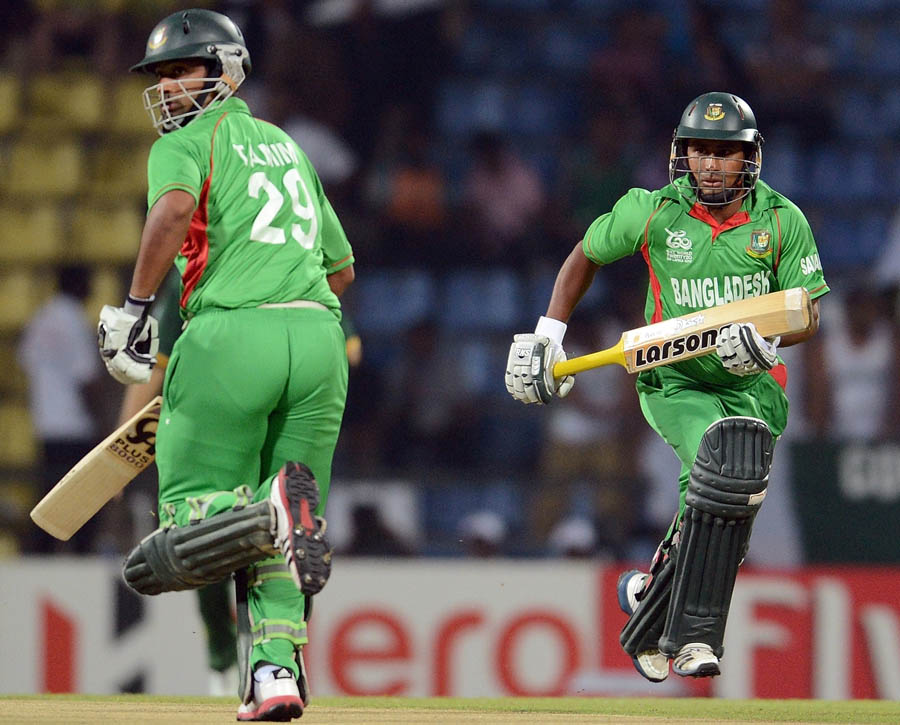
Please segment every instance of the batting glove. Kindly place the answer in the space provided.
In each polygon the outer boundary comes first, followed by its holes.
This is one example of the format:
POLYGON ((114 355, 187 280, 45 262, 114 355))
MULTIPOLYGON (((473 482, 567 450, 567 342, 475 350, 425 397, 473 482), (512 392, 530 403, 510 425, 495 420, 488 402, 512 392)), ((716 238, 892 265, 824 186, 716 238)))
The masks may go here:
POLYGON ((777 345, 780 341, 780 336, 769 341, 761 336, 753 323, 732 323, 720 329, 717 339, 716 351, 726 370, 735 375, 742 376, 759 373, 773 368, 777 362, 777 345))
POLYGON ((128 296, 124 307, 102 306, 98 328, 98 343, 101 356, 111 376, 122 384, 149 382, 152 370, 155 365, 159 345, 157 320, 149 315, 149 307, 154 298, 143 300, 128 296))
POLYGON ((553 368, 556 363, 568 359, 560 343, 566 327, 563 323, 543 317, 539 321, 535 333, 515 335, 509 353, 505 377, 506 388, 512 397, 525 403, 548 404, 554 395, 561 398, 569 393, 575 382, 574 376, 569 375, 557 380, 553 375, 553 368), (545 331, 553 335, 557 340, 552 339, 545 331))

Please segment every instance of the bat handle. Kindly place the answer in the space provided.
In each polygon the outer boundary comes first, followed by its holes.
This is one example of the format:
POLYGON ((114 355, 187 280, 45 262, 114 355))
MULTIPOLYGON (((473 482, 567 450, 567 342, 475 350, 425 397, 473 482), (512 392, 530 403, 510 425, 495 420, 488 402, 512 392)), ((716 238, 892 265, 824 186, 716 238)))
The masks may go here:
POLYGON ((618 364, 626 367, 626 362, 624 351, 624 339, 620 339, 616 345, 610 348, 556 363, 553 368, 554 378, 559 378, 610 364, 618 364))

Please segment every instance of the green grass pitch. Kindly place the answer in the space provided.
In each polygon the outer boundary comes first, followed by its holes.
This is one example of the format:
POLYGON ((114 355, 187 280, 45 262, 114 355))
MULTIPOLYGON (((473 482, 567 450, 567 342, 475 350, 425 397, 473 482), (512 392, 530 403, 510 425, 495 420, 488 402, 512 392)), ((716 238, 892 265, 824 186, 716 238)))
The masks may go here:
MULTIPOLYGON (((379 697, 323 697, 314 699, 299 723, 388 723, 402 725, 415 723, 480 724, 535 723, 773 723, 900 723, 900 701, 730 700, 695 698, 405 698, 379 697)), ((0 722, 33 723, 189 723, 198 724, 235 722, 236 700, 227 698, 142 696, 29 695, 25 696, 0 696, 0 722)))

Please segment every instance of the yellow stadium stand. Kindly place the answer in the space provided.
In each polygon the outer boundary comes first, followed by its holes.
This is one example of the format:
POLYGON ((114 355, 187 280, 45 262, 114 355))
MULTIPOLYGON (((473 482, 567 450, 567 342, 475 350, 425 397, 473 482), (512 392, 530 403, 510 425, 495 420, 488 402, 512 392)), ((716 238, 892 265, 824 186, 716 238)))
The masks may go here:
POLYGON ((51 275, 22 267, 18 267, 10 270, 4 269, 0 274, 0 331, 18 332, 31 317, 36 309, 52 294, 54 282, 51 275))
POLYGON ((112 109, 105 128, 111 132, 135 137, 136 141, 144 141, 148 147, 158 136, 152 125, 151 119, 143 105, 143 91, 155 82, 153 76, 141 74, 129 76, 117 83, 112 93, 112 109))
POLYGON ((22 90, 20 80, 14 76, 7 73, 0 73, 0 133, 5 133, 14 129, 20 115, 21 97, 22 90))
POLYGON ((29 84, 29 129, 48 132, 71 130, 86 131, 98 128, 104 121, 108 106, 107 90, 100 75, 75 71, 61 71, 54 73, 44 73, 33 78, 29 84))
POLYGON ((61 251, 62 228, 59 210, 55 204, 22 205, 0 204, 0 263, 46 263, 55 261, 61 251))
POLYGON ((147 191, 147 160, 149 153, 149 145, 116 145, 104 147, 95 151, 92 155, 91 161, 90 180, 88 184, 88 191, 92 196, 107 199, 113 197, 138 203, 144 203, 147 191))
POLYGON ((22 467, 31 465, 36 460, 37 445, 28 409, 24 403, 10 402, 0 403, 0 428, 4 433, 0 438, 0 466, 22 467))
POLYGON ((4 371, 0 377, 0 392, 4 398, 15 396, 23 398, 27 393, 27 379, 17 360, 17 346, 18 342, 15 337, 4 337, 0 342, 0 370, 4 371))
POLYGON ((99 319, 100 311, 103 305, 108 304, 116 306, 120 306, 124 301, 130 281, 130 265, 129 272, 124 272, 117 268, 101 267, 94 270, 91 280, 91 288, 89 296, 84 302, 85 314, 90 321, 95 322, 99 319))
POLYGON ((87 204, 79 207, 75 212, 71 232, 71 244, 67 250, 67 257, 73 260, 106 264, 131 264, 136 258, 144 217, 138 210, 137 203, 110 206, 87 204))
POLYGON ((5 174, 0 175, 2 190, 6 195, 31 199, 36 198, 58 197, 73 194, 79 190, 83 175, 83 152, 77 141, 70 139, 55 140, 51 139, 41 140, 29 136, 15 142, 9 152, 8 166, 5 174))

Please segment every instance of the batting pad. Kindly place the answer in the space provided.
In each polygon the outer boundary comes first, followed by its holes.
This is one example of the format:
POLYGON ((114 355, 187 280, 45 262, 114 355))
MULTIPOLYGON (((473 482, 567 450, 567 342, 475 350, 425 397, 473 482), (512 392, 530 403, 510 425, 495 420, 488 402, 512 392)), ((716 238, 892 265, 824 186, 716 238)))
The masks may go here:
POLYGON ((775 442, 766 424, 756 418, 730 417, 716 422, 705 432, 689 479, 685 511, 681 526, 672 590, 664 630, 659 642, 659 650, 673 658, 684 644, 695 642, 709 644, 718 658, 722 656, 726 621, 739 565, 747 549, 754 519, 765 497, 775 442))
POLYGON ((272 535, 274 515, 267 500, 252 505, 220 513, 187 526, 158 529, 143 539, 130 553, 124 562, 123 575, 127 584, 140 594, 153 595, 164 592, 198 588, 225 578, 235 571, 277 554, 272 535))

